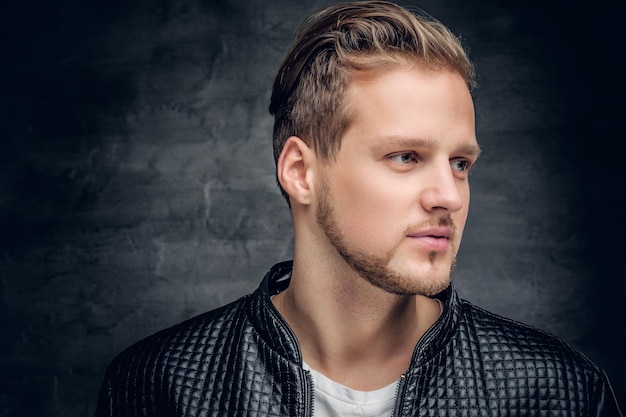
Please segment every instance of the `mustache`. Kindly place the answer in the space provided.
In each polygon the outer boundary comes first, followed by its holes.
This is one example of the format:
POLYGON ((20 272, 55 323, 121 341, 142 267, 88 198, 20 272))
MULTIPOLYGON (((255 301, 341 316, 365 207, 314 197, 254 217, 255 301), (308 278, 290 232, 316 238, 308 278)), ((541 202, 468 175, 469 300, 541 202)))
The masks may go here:
POLYGON ((430 227, 450 227, 452 230, 452 234, 451 239, 455 238, 457 234, 457 229, 456 225, 452 219, 450 215, 439 217, 435 217, 424 220, 410 225, 405 229, 405 234, 409 234, 413 231, 423 229, 430 227))

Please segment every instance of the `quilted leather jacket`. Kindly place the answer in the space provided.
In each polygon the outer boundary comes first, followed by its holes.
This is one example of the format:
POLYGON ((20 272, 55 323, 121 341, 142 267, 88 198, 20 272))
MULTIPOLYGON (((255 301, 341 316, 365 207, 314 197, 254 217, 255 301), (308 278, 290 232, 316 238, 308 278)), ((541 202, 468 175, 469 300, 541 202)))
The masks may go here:
MULTIPOLYGON (((133 345, 117 356, 108 367, 99 397, 96 416, 198 416, 286 416, 313 416, 313 379, 303 368, 300 349, 293 333, 270 301, 270 297, 288 286, 291 273, 291 261, 273 266, 255 292, 219 309, 209 312, 157 333, 133 345)), ((441 317, 426 333, 415 348, 410 367, 399 381, 393 416, 570 416, 621 416, 607 378, 600 369, 557 337, 490 313, 459 298, 452 286, 438 296, 446 304, 441 317)))

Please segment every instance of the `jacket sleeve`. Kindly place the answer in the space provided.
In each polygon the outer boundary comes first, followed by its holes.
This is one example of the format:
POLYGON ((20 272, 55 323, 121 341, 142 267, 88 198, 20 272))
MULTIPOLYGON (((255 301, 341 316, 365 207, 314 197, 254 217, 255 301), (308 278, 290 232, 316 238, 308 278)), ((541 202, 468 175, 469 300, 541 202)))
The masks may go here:
POLYGON ((603 370, 603 382, 600 393, 597 403, 598 404, 597 413, 597 417, 623 417, 611 385, 609 381, 608 377, 603 370))
POLYGON ((113 383, 110 376, 109 369, 107 369, 106 375, 99 392, 95 417, 116 416, 121 415, 118 413, 114 415, 113 394, 113 383))
POLYGON ((156 393, 158 383, 154 363, 141 354, 126 352, 121 354, 108 365, 99 393, 95 417, 158 417, 163 409, 158 404, 163 404, 166 399, 156 393))
MULTIPOLYGON (((132 378, 130 378, 130 372, 123 372, 119 363, 113 362, 107 369, 106 373, 99 392, 95 417, 136 417, 143 416, 145 417, 153 415, 148 413, 143 400, 138 394, 136 381, 132 382, 132 378)), ((126 371, 131 371, 127 368, 126 371)))

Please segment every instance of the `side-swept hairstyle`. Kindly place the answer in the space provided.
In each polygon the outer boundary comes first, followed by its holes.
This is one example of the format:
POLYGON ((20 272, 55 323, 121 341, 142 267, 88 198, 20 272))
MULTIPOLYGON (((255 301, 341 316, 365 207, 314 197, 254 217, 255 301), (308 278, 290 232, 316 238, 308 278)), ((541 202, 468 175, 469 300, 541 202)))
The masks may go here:
MULTIPOLYGON (((449 70, 458 72, 464 79, 471 90, 475 85, 474 68, 458 38, 445 26, 421 11, 415 13, 394 3, 378 0, 367 0, 335 4, 313 14, 301 24, 293 42, 280 67, 274 82, 269 111, 275 117, 273 133, 274 158, 276 163, 286 141, 290 136, 298 136, 324 160, 333 159, 341 145, 341 138, 350 122, 350 114, 344 103, 344 92, 352 76, 356 73, 415 63, 431 70, 449 70)), ((288 197, 281 186, 281 191, 288 201, 288 197)))

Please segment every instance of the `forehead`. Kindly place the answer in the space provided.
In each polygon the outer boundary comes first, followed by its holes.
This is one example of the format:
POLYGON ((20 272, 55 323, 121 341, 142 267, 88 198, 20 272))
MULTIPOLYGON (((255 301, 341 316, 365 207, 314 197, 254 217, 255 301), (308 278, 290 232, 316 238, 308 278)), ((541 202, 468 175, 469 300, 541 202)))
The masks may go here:
POLYGON ((461 75, 452 71, 434 71, 413 65, 379 71, 355 74, 348 84, 344 100, 349 122, 345 130, 344 139, 355 134, 362 138, 371 138, 380 137, 402 139, 418 139, 424 143, 435 144, 442 140, 450 140, 475 144, 474 107, 468 87, 461 75))
POLYGON ((362 71, 351 71, 345 90, 344 102, 347 106, 359 110, 359 104, 368 103, 362 101, 363 97, 383 99, 389 98, 389 102, 397 102, 399 98, 406 99, 412 96, 414 101, 422 98, 437 104, 441 99, 450 104, 469 104, 473 107, 470 91, 463 77, 456 71, 444 69, 440 70, 432 70, 416 62, 404 62, 403 64, 393 65, 387 65, 362 71), (453 96, 459 94, 461 100, 454 100, 453 96))

